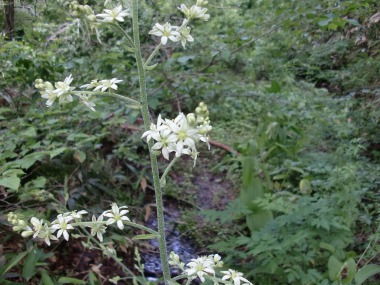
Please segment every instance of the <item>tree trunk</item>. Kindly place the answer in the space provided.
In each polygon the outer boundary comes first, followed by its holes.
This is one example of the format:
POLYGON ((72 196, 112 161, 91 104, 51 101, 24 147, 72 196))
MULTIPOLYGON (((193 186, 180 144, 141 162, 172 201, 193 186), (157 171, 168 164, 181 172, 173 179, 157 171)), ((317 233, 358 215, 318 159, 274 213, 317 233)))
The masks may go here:
POLYGON ((14 37, 14 0, 4 0, 4 5, 5 33, 5 38, 9 40, 12 40, 14 37))

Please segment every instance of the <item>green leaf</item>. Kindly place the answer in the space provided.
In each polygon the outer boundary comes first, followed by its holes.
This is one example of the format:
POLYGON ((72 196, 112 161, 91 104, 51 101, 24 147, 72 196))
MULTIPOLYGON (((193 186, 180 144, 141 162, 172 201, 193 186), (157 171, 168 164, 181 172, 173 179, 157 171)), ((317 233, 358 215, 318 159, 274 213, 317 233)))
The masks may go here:
POLYGON ((143 240, 154 239, 158 237, 157 235, 153 234, 141 234, 143 235, 138 235, 132 238, 132 240, 143 240))
POLYGON ((82 151, 78 150, 76 150, 74 154, 74 158, 79 162, 82 163, 85 161, 86 157, 86 153, 82 151))
POLYGON ((352 25, 357 26, 361 26, 359 22, 357 20, 353 19, 347 19, 346 21, 352 25))
POLYGON ((355 283, 356 285, 360 285, 364 283, 367 279, 377 274, 380 274, 380 265, 373 264, 369 264, 367 265, 366 265, 362 268, 358 270, 354 279, 355 279, 355 283))
POLYGON ((335 247, 329 244, 322 242, 319 244, 320 248, 325 249, 329 251, 333 254, 334 254, 336 250, 335 247))
POLYGON ((318 24, 319 26, 324 27, 329 25, 332 20, 333 19, 325 19, 318 22, 318 24))
POLYGON ((280 85, 277 81, 273 80, 272 79, 271 86, 268 88, 266 88, 266 91, 270 93, 280 93, 281 91, 281 87, 280 85))
POLYGON ((92 273, 94 272, 90 270, 88 274, 88 277, 90 285, 99 285, 100 283, 98 279, 94 273, 92 273))
POLYGON ((36 250, 34 249, 30 251, 24 263, 22 271, 22 276, 28 281, 32 276, 36 274, 36 264, 39 258, 36 250))
POLYGON ((0 185, 17 191, 20 185, 21 180, 20 179, 19 177, 15 176, 11 176, 9 177, 5 177, 1 179, 0 180, 0 185))
POLYGON ((66 277, 61 277, 58 279, 58 283, 63 284, 86 284, 86 282, 82 280, 74 278, 66 277))
POLYGON ((66 150, 67 150, 67 147, 62 147, 57 149, 56 149, 52 151, 50 151, 50 157, 51 159, 58 155, 62 153, 66 150))
POLYGON ((0 276, 2 276, 7 272, 14 266, 18 264, 21 260, 22 259, 29 253, 27 251, 18 254, 12 258, 6 266, 2 268, 0 268, 0 276))
POLYGON ((300 182, 299 186, 300 190, 301 193, 304 194, 310 194, 312 191, 312 187, 310 181, 307 179, 302 179, 300 182))
POLYGON ((346 263, 345 263, 347 271, 346 276, 342 281, 343 281, 343 284, 351 284, 351 283, 355 276, 357 271, 357 266, 355 260, 352 258, 348 258, 350 259, 347 259, 346 263))
POLYGON ((40 272, 42 284, 45 285, 52 285, 56 284, 50 276, 48 272, 45 270, 41 270, 40 272))
POLYGON ((331 255, 328 261, 328 271, 329 277, 331 281, 340 281, 341 279, 341 272, 343 264, 342 264, 335 256, 331 255))
POLYGON ((273 215, 271 211, 267 210, 260 210, 252 214, 248 214, 246 217, 247 226, 248 226, 251 232, 252 232, 256 231, 260 229, 273 219, 273 215))
POLYGON ((36 137, 37 133, 35 128, 33 127, 29 127, 29 128, 25 130, 20 132, 18 135, 21 137, 36 137))

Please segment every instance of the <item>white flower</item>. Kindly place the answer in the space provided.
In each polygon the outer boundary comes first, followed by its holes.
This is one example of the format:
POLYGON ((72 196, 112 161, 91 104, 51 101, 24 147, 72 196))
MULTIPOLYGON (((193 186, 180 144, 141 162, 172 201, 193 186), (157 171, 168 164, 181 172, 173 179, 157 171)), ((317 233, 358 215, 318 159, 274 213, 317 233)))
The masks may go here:
POLYGON ((185 273, 190 277, 196 274, 199 278, 200 278, 201 282, 205 282, 205 279, 203 275, 208 274, 214 276, 215 272, 213 268, 214 264, 214 263, 209 257, 205 256, 201 257, 196 258, 198 259, 191 259, 191 263, 190 261, 186 266, 189 268, 185 269, 185 273))
MULTIPOLYGON (((151 129, 143 133, 142 138, 147 137, 147 142, 149 142, 153 137, 156 141, 157 140, 160 138, 160 131, 167 130, 168 130, 168 128, 166 124, 165 124, 163 119, 162 121, 161 115, 159 115, 157 121, 157 125, 156 125, 153 123, 151 123, 150 128, 151 129)), ((170 129, 169 132, 170 134, 170 129)))
POLYGON ((178 27, 172 27, 170 23, 166 22, 163 26, 158 23, 156 23, 152 30, 148 32, 150 34, 161 37, 161 44, 165 46, 168 40, 169 39, 174 42, 178 42, 179 41, 180 33, 177 31, 178 27))
POLYGON ((168 120, 166 120, 166 123, 173 133, 173 134, 176 139, 176 145, 175 149, 177 158, 178 157, 180 157, 184 148, 184 146, 188 146, 191 149, 195 149, 195 141, 197 138, 196 136, 198 132, 197 130, 190 127, 186 118, 183 113, 180 113, 175 119, 174 121, 168 120))
POLYGON ((122 10, 123 9, 121 5, 120 5, 115 8, 111 10, 109 9, 104 9, 104 12, 106 13, 95 15, 98 17, 99 17, 103 18, 102 22, 112 22, 115 20, 120 22, 124 22, 124 17, 131 16, 130 9, 122 10))
POLYGON ((124 80, 119 80, 116 78, 112 78, 114 79, 106 80, 101 80, 98 85, 93 91, 101 90, 101 92, 103 92, 108 89, 112 89, 117 90, 118 88, 119 87, 115 84, 122 82, 124 80))
POLYGON ((50 82, 46 82, 44 83, 45 89, 42 91, 40 92, 42 93, 41 96, 42 98, 47 99, 46 106, 48 107, 52 106, 52 105, 54 102, 58 97, 57 93, 54 92, 54 88, 52 84, 50 82))
POLYGON ((193 37, 190 34, 191 29, 188 26, 187 28, 188 20, 186 19, 185 18, 182 25, 178 30, 179 34, 180 32, 179 40, 180 40, 183 47, 184 49, 186 44, 187 41, 192 42, 194 41, 193 37))
POLYGON ((95 105, 96 107, 95 103, 94 103, 89 100, 91 96, 83 94, 82 94, 80 95, 79 95, 81 103, 82 103, 91 110, 94 111, 95 111, 95 107, 94 109, 95 105))
POLYGON ((58 97, 62 96, 63 94, 68 93, 74 89, 76 88, 70 87, 70 85, 73 79, 71 73, 68 77, 67 76, 63 82, 56 82, 55 84, 55 88, 56 88, 54 92, 58 95, 58 97))
POLYGON ((32 217, 30 221, 33 226, 33 229, 34 233, 33 238, 35 238, 44 227, 43 222, 43 220, 40 220, 34 217, 32 217))
POLYGON ((236 271, 231 269, 228 269, 228 271, 221 271, 221 273, 225 274, 222 278, 222 280, 230 280, 234 282, 234 285, 240 285, 242 280, 243 283, 244 281, 244 285, 252 285, 252 283, 248 281, 248 280, 244 278, 242 273, 236 271))
POLYGON ((56 230, 58 230, 57 234, 57 238, 60 238, 61 235, 63 235, 64 239, 68 241, 69 239, 69 234, 67 231, 67 230, 74 229, 72 225, 68 224, 73 218, 72 216, 67 216, 65 217, 61 214, 57 216, 57 220, 53 221, 52 224, 51 229, 56 230))
POLYGON ((86 84, 81 86, 80 88, 84 88, 88 89, 95 88, 101 84, 97 79, 93 80, 92 80, 90 84, 86 84))
POLYGON ((175 151, 175 144, 174 144, 177 140, 176 136, 170 133, 170 130, 164 130, 160 132, 158 137, 154 137, 157 142, 153 145, 152 150, 157 150, 161 149, 163 155, 165 159, 169 160, 169 154, 171 151, 175 151))
POLYGON ((69 212, 63 215, 66 216, 70 216, 74 219, 80 219, 83 217, 81 216, 88 213, 88 212, 84 210, 82 210, 78 212, 76 211, 69 212))
POLYGON ((95 216, 92 216, 92 220, 93 224, 89 227, 91 227, 91 235, 94 236, 96 235, 100 242, 104 241, 103 240, 103 233, 105 233, 107 227, 103 225, 103 215, 100 215, 97 220, 95 216))
POLYGON ((208 21, 211 15, 207 14, 206 15, 207 9, 197 5, 193 5, 192 7, 188 8, 187 7, 185 4, 181 4, 178 8, 185 16, 188 20, 197 19, 203 20, 204 21, 208 21))
POLYGON ((45 240, 46 244, 50 246, 51 244, 50 240, 58 240, 53 234, 55 230, 51 228, 50 228, 48 224, 44 224, 42 229, 41 230, 38 235, 39 238, 43 238, 45 240))
POLYGON ((121 210, 120 212, 120 209, 127 208, 127 206, 123 206, 119 208, 116 203, 112 203, 111 206, 112 206, 112 210, 105 211, 103 215, 109 218, 106 224, 108 225, 112 224, 116 222, 118 227, 118 228, 122 230, 124 228, 123 221, 130 221, 130 219, 126 216, 125 215, 130 211, 126 210, 121 210))

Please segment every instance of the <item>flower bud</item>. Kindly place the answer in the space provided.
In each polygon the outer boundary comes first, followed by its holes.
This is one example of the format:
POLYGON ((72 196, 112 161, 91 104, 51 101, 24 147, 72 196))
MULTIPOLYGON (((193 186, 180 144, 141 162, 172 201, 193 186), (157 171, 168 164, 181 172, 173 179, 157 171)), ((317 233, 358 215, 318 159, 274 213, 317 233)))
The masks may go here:
POLYGON ((187 120, 189 124, 189 125, 194 126, 196 122, 195 114, 194 113, 190 113, 186 115, 187 119, 187 120))
POLYGON ((197 0, 196 5, 199 6, 204 6, 208 4, 208 1, 202 0, 197 0))
POLYGON ((87 19, 91 22, 96 22, 96 16, 93 14, 89 15, 88 14, 87 19))
POLYGON ((34 234, 35 233, 31 230, 26 230, 28 231, 23 231, 21 234, 21 236, 25 238, 30 236, 34 234))
POLYGON ((18 220, 17 224, 21 227, 24 227, 28 224, 26 222, 22 220, 18 220))
POLYGON ((89 15, 95 14, 94 13, 91 7, 87 5, 85 5, 84 8, 86 14, 89 15))
POLYGON ((44 83, 44 87, 45 89, 54 90, 54 86, 49 82, 47 81, 45 82, 44 83))

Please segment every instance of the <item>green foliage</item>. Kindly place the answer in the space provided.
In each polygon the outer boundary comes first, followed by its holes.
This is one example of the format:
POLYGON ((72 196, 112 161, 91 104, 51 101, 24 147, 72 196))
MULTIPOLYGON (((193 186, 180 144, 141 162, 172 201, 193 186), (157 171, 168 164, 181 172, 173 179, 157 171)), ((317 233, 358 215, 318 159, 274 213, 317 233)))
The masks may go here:
MULTIPOLYGON (((148 73, 148 82, 152 96, 149 102, 153 115, 159 110, 163 115, 192 110, 202 99, 208 102, 216 140, 231 145, 240 153, 239 157, 227 157, 217 168, 227 171, 240 191, 224 211, 204 211, 213 225, 205 228, 223 228, 211 248, 225 254, 227 263, 236 264, 259 284, 362 284, 380 271, 376 264, 355 264, 366 240, 357 241, 356 236, 370 236, 378 214, 378 171, 380 136, 378 130, 379 114, 379 24, 373 17, 378 10, 378 0, 342 1, 250 1, 208 1, 212 18, 203 30, 194 31, 195 41, 188 50, 175 51, 167 45, 156 61, 166 62, 148 73)), ((0 142, 0 185, 6 192, 4 211, 25 211, 46 218, 54 211, 62 209, 89 208, 95 212, 111 200, 142 207, 145 193, 139 191, 142 180, 150 182, 144 145, 140 144, 140 134, 132 134, 121 128, 138 124, 138 113, 97 100, 97 112, 84 114, 82 108, 63 107, 51 111, 42 105, 33 88, 33 81, 38 77, 54 82, 70 74, 84 84, 92 79, 118 77, 126 83, 119 91, 134 98, 138 85, 133 63, 122 41, 114 39, 115 31, 109 28, 102 33, 101 45, 82 22, 72 20, 66 12, 68 1, 36 1, 36 8, 29 5, 16 10, 17 41, 9 42, 0 39, 0 142)), ((26 251, 7 255, 1 262, 0 276, 8 273, 21 262, 20 273, 22 280, 41 279, 42 284, 65 284, 83 281, 68 276, 51 274, 36 263, 44 259, 42 252, 26 251)), ((176 20, 179 12, 171 10, 179 1, 141 1, 142 34, 146 34, 154 23, 176 20)), ((143 52, 149 54, 153 48, 151 36, 143 36, 143 52)), ((372 246, 362 258, 367 262, 378 253, 372 246)), ((98 284, 95 276, 89 272, 89 284, 98 284)), ((180 200, 186 195, 176 190, 180 200)))

